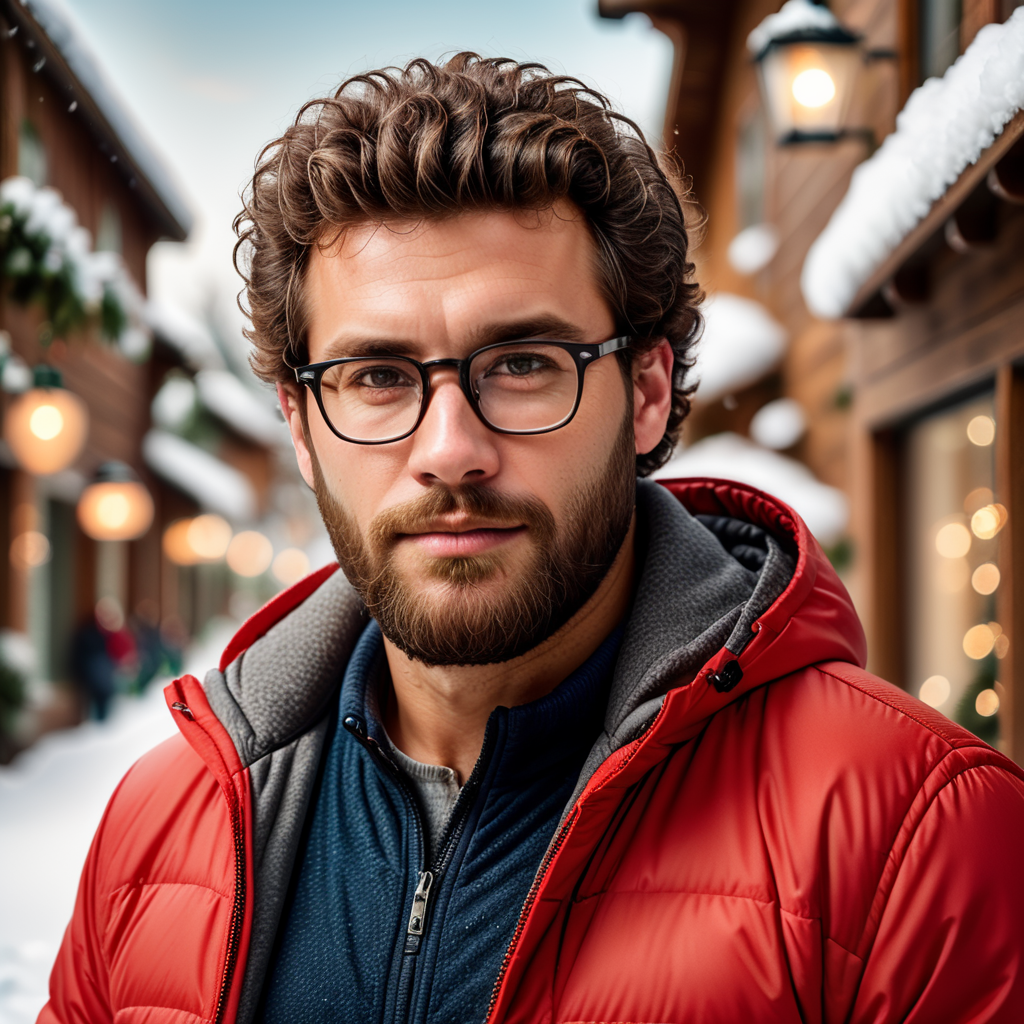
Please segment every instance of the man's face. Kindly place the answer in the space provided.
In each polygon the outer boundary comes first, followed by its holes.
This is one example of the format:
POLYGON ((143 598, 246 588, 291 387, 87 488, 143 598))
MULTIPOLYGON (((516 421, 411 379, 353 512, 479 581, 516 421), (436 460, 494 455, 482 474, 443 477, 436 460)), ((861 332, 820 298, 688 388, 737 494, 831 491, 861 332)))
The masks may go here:
MULTIPOLYGON (((529 650, 567 621, 597 588, 623 542, 632 516, 635 481, 631 395, 614 356, 588 366, 580 408, 569 425, 547 434, 518 436, 495 433, 478 420, 450 367, 433 370, 431 402, 415 434, 383 445, 359 445, 340 440, 329 430, 307 389, 298 398, 306 403, 307 439, 293 430, 301 471, 315 491, 341 565, 394 645, 428 664, 475 664, 503 661, 529 650)), ((533 336, 598 343, 614 335, 614 320, 597 284, 594 243, 580 214, 566 206, 544 213, 473 213, 444 221, 351 227, 333 250, 313 252, 306 281, 310 362, 385 350, 420 360, 461 357, 488 343, 533 336)))

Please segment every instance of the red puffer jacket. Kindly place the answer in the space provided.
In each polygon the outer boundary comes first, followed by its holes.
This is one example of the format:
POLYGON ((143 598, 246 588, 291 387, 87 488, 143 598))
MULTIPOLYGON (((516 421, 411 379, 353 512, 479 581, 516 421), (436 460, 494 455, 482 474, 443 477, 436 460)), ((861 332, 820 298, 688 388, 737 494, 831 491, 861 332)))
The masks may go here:
MULTIPOLYGON (((863 636, 848 597, 804 525, 785 506, 757 492, 720 482, 686 481, 668 485, 691 511, 742 518, 791 537, 800 553, 791 583, 754 624, 755 635, 739 657, 743 677, 733 689, 711 685, 734 656, 723 648, 694 678, 670 690, 650 728, 607 759, 590 779, 554 839, 527 902, 496 985, 488 1021, 573 1024, 604 1022, 915 1022, 1024 1022, 1024 879, 1018 865, 1024 846, 1024 773, 1002 756, 925 705, 862 670, 863 636)), ((166 690, 184 736, 166 742, 135 764, 112 799, 87 860, 75 912, 55 967, 43 1022, 179 1024, 236 1019, 253 913, 251 776, 194 677, 184 677, 166 690)), ((224 656, 223 667, 324 582, 331 570, 322 570, 282 595, 242 628, 224 656)))

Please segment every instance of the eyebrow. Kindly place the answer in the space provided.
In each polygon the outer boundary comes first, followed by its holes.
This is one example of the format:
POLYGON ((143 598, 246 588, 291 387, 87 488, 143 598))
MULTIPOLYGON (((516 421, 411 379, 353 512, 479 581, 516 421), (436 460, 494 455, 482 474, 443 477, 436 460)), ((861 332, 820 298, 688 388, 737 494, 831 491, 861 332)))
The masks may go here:
MULTIPOLYGON (((580 326, 554 314, 541 314, 536 316, 482 326, 470 332, 469 341, 473 350, 501 342, 532 338, 544 338, 581 343, 585 341, 584 332, 580 326)), ((340 336, 328 344, 325 356, 329 359, 355 355, 378 356, 406 356, 415 358, 422 349, 422 345, 405 340, 374 337, 350 337, 340 336)))

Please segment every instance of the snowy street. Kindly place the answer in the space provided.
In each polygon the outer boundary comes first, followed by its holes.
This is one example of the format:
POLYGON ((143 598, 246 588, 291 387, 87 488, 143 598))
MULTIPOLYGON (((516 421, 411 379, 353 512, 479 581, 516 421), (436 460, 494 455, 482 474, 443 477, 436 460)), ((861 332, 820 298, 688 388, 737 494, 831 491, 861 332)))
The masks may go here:
MULTIPOLYGON (((109 798, 122 776, 141 755, 176 731, 162 695, 164 680, 155 680, 141 699, 122 698, 105 724, 91 722, 77 728, 49 734, 7 767, 0 767, 0 951, 0 1024, 30 1024, 46 1000, 49 971, 73 908, 79 875, 93 834, 109 798)), ((187 660, 186 670, 202 679, 237 626, 234 622, 214 621, 204 643, 196 644, 187 660)))

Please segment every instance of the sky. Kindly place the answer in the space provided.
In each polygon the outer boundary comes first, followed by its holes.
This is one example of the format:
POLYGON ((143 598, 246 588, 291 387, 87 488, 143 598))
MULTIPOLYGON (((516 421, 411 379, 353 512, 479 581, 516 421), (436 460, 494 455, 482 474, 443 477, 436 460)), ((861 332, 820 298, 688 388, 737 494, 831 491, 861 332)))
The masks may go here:
POLYGON ((614 22, 597 17, 597 0, 463 0, 366 2, 311 0, 174 0, 66 0, 106 74, 154 147, 167 161, 197 219, 187 244, 160 243, 150 252, 149 277, 150 294, 200 313, 214 298, 225 316, 239 285, 231 266, 231 219, 240 207, 238 195, 250 177, 259 148, 285 130, 304 100, 326 93, 348 75, 421 56, 432 58, 461 49, 540 61, 597 86, 656 139, 660 133, 672 59, 671 43, 640 14, 614 22))

